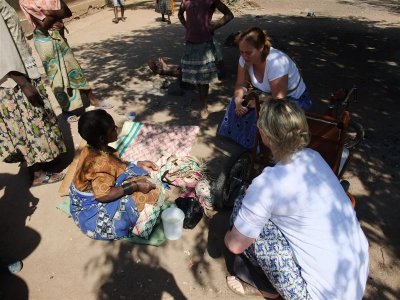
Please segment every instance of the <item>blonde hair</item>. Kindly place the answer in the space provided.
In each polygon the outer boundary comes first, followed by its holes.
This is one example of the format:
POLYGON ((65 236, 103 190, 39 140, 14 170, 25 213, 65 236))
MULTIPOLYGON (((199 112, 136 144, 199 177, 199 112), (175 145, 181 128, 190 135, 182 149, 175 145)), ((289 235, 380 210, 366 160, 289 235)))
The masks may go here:
POLYGON ((245 41, 250 44, 257 49, 261 49, 263 46, 263 49, 261 55, 262 60, 264 61, 269 53, 271 46, 272 46, 271 39, 268 34, 266 30, 262 30, 261 28, 257 27, 251 27, 244 31, 239 34, 236 39, 236 43, 238 44, 243 41, 245 41))
POLYGON ((266 135, 269 140, 273 158, 276 162, 279 161, 288 162, 294 154, 308 145, 310 141, 310 135, 307 121, 303 110, 297 105, 285 99, 271 99, 264 104, 261 108, 257 124, 258 128, 266 135))

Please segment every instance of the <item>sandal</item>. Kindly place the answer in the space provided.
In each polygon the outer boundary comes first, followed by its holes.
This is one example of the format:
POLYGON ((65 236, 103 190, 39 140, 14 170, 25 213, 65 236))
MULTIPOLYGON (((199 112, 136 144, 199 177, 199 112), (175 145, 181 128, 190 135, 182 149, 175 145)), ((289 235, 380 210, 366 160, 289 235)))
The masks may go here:
POLYGON ((124 22, 125 22, 127 18, 125 17, 121 17, 120 20, 124 22))
POLYGON ((68 116, 66 120, 67 120, 68 123, 73 123, 78 121, 79 119, 79 117, 75 115, 72 115, 68 116))
POLYGON ((31 187, 36 187, 41 185, 55 183, 63 180, 65 176, 65 174, 64 173, 60 173, 44 172, 39 178, 35 178, 32 183, 31 187), (38 179, 40 179, 40 181, 34 181, 38 179))
POLYGON ((236 294, 242 296, 262 296, 262 294, 259 290, 252 286, 242 281, 235 276, 227 276, 226 279, 227 285, 230 290, 236 294))
POLYGON ((119 22, 118 18, 114 18, 113 17, 112 22, 117 24, 119 22))

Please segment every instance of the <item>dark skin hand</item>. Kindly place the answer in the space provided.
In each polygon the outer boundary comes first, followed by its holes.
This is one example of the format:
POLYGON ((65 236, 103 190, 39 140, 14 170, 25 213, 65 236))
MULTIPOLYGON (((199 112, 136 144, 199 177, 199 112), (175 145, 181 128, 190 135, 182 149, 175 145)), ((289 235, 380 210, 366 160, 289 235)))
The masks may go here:
POLYGON ((62 19, 67 18, 72 16, 72 12, 71 11, 65 3, 65 2, 61 1, 61 8, 58 10, 42 10, 43 14, 47 15, 46 16, 44 20, 40 20, 36 18, 33 18, 36 25, 40 30, 45 31, 46 31, 50 29, 59 29, 57 30, 64 28, 64 23, 63 25, 62 19))
MULTIPOLYGON (((122 187, 121 186, 119 187, 112 187, 107 195, 97 198, 96 199, 97 201, 105 203, 114 201, 124 195, 124 191, 122 187)), ((146 179, 141 179, 137 181, 135 181, 134 188, 134 192, 141 192, 145 194, 156 188, 156 185, 152 182, 146 179)))
MULTIPOLYGON (((111 202, 123 196, 124 192, 122 187, 112 187, 107 195, 97 198, 98 201, 103 202, 111 202)), ((137 185, 135 185, 135 191, 138 191, 143 193, 147 193, 156 188, 155 184, 150 181, 145 179, 140 179, 142 180, 135 181, 137 185)), ((141 168, 148 172, 157 171, 159 168, 154 162, 146 160, 142 161, 137 161, 136 165, 141 168)))
MULTIPOLYGON (((215 5, 215 8, 219 10, 224 16, 218 20, 216 21, 211 21, 211 27, 210 29, 212 33, 219 28, 223 26, 233 19, 234 17, 233 13, 231 11, 224 3, 219 0, 217 0, 214 5, 215 5)), ((181 3, 178 14, 178 17, 182 25, 186 28, 186 20, 184 16, 184 12, 185 10, 182 5, 182 3, 181 3)))
POLYGON ((35 86, 32 85, 30 81, 24 74, 17 72, 11 72, 7 75, 11 78, 17 83, 28 100, 33 106, 38 107, 43 107, 44 105, 43 100, 41 96, 35 86))

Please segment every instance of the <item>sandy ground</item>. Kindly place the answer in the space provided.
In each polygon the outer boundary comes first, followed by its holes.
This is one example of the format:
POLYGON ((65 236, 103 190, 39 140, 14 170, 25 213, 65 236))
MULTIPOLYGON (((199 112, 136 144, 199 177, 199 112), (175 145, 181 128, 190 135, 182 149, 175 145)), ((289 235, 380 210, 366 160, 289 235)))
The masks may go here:
MULTIPOLYGON (((398 119, 399 104, 400 14, 399 1, 309 1, 276 1, 258 0, 257 3, 240 2, 234 10, 236 19, 216 33, 216 38, 223 42, 228 35, 248 26, 257 25, 269 30, 276 47, 288 53, 300 66, 315 103, 314 109, 322 111, 331 91, 341 86, 350 87, 355 83, 359 88, 359 102, 352 105, 352 117, 364 125, 366 132, 365 140, 353 153, 351 162, 344 177, 351 182, 350 190, 357 198, 357 214, 370 243, 370 274, 365 299, 400 299, 400 274, 399 175, 399 130, 398 119), (316 17, 307 17, 307 12, 314 12, 316 17)), ((185 230, 179 241, 168 241, 160 247, 140 246, 121 241, 115 242, 93 241, 82 235, 70 219, 54 206, 62 200, 58 195, 59 184, 28 189, 27 169, 0 163, 0 256, 4 262, 23 258, 24 268, 18 275, 0 276, 0 299, 240 299, 225 286, 226 267, 223 255, 223 235, 227 228, 228 211, 220 211, 210 220, 205 219, 193 230, 185 230)), ((224 81, 213 86, 210 98, 211 115, 207 121, 191 116, 191 111, 199 108, 195 94, 189 91, 182 97, 168 95, 159 89, 164 79, 152 75, 146 67, 146 61, 149 56, 164 56, 171 62, 179 62, 183 43, 183 30, 175 14, 170 25, 156 21, 159 17, 153 10, 153 2, 130 2, 127 6, 127 23, 112 24, 112 10, 108 8, 68 23, 70 44, 95 88, 97 95, 115 105, 112 114, 121 123, 129 111, 136 111, 139 120, 153 123, 199 125, 201 129, 192 153, 208 161, 211 174, 215 176, 236 148, 234 144, 216 137, 216 129, 233 88, 238 52, 235 47, 222 47, 228 75, 224 81)), ((60 169, 67 167, 80 140, 74 123, 70 127, 60 115, 60 121, 69 150, 60 169)))

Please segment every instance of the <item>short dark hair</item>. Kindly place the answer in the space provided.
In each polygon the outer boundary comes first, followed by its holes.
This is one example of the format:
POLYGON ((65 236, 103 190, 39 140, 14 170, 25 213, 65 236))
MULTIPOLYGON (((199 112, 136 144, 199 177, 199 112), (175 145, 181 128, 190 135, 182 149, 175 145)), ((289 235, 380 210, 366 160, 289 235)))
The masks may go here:
POLYGON ((101 138, 105 137, 109 131, 110 127, 114 126, 114 121, 111 115, 104 110, 97 109, 90 111, 86 112, 79 118, 78 127, 78 131, 82 138, 86 140, 89 145, 95 148, 99 147, 101 143, 101 138))

